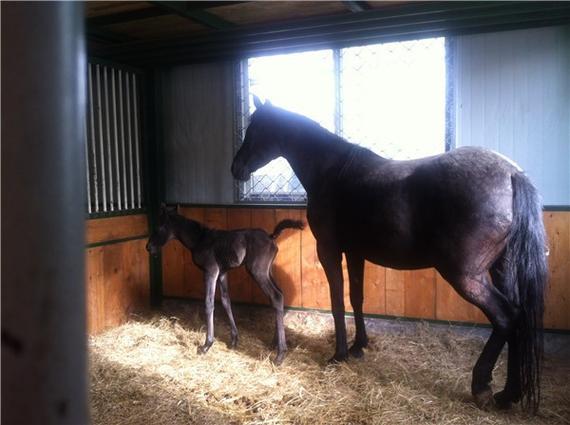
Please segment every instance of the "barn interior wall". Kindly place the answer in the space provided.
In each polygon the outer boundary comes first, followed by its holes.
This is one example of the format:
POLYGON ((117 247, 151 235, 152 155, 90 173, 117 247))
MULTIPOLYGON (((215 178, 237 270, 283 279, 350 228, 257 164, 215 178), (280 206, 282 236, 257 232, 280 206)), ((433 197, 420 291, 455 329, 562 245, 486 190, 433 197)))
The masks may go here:
MULTIPOLYGON (((479 309, 464 301, 434 269, 426 269, 410 271, 398 271, 366 263, 365 272, 365 293, 364 312, 368 314, 474 323, 488 323, 479 309)), ((284 292, 285 304, 290 307, 313 309, 330 310, 329 289, 323 269, 317 257, 315 241, 310 230, 306 227, 303 231, 287 230, 277 239, 279 249, 274 266, 274 277, 284 292)), ((549 242, 550 254, 549 258, 550 276, 547 294, 545 324, 546 328, 570 330, 570 310, 568 304, 570 297, 570 261, 570 212, 560 211, 546 211, 544 216, 549 242)), ((256 227, 272 231, 277 222, 286 218, 306 220, 306 210, 302 208, 265 208, 239 207, 225 208, 181 207, 179 212, 189 218, 197 220, 211 227, 225 229, 256 227)), ((170 241, 163 249, 163 296, 200 299, 204 297, 202 273, 192 262, 191 253, 177 241, 170 241)), ((244 269, 230 270, 228 278, 232 302, 258 304, 268 304, 268 300, 244 269)), ((346 264, 344 261, 343 268, 345 283, 345 304, 347 311, 351 311, 346 264)))
POLYGON ((570 205, 570 25, 495 33, 463 36, 457 38, 454 73, 456 106, 456 142, 458 146, 469 145, 485 146, 501 153, 514 160, 528 173, 540 192, 546 205, 570 205))
POLYGON ((89 334, 95 334, 104 330, 124 323, 130 314, 148 308, 150 283, 148 254, 145 249, 148 233, 147 217, 143 214, 94 219, 86 220, 86 283, 87 305, 87 329, 89 334))

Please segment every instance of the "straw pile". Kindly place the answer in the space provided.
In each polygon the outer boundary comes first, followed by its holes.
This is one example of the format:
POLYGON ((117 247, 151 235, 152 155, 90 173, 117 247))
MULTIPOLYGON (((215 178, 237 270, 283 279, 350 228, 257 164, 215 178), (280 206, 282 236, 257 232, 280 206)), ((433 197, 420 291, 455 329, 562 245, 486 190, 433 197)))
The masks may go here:
MULTIPOLYGON (((273 334, 273 312, 268 309, 234 308, 240 337, 237 350, 228 350, 229 330, 224 317, 216 312, 216 342, 205 356, 196 355, 197 346, 203 343, 205 335, 200 304, 171 303, 162 315, 148 318, 139 317, 127 324, 92 338, 90 342, 91 413, 93 424, 308 424, 313 425, 328 424, 570 424, 570 359, 561 355, 547 355, 543 383, 543 400, 539 417, 527 417, 518 406, 508 412, 479 410, 473 403, 469 392, 472 367, 482 349, 485 338, 478 329, 468 331, 422 323, 407 323, 400 325, 373 325, 370 345, 363 360, 352 360, 346 364, 326 365, 334 346, 334 334, 329 314, 288 312, 286 319, 289 354, 282 367, 274 367, 269 359, 275 354, 270 346, 273 334)), ((505 356, 499 360, 495 376, 495 388, 504 385, 505 356)))

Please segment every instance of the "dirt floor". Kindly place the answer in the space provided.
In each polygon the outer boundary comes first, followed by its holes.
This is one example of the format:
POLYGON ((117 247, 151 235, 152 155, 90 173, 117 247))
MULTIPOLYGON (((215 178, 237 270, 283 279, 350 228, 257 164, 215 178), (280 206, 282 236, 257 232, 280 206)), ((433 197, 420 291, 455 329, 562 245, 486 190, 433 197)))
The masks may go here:
MULTIPOLYGON (((288 311, 285 320, 290 353, 281 367, 274 367, 270 360, 275 355, 270 346, 274 329, 273 311, 267 308, 234 307, 234 314, 241 336, 237 350, 228 350, 229 328, 220 306, 216 306, 216 342, 206 355, 200 357, 195 350, 205 339, 202 305, 194 302, 167 301, 162 312, 146 316, 135 316, 131 322, 90 339, 91 416, 95 424, 345 424, 570 424, 570 335, 547 334, 541 408, 538 416, 528 416, 517 406, 510 411, 480 410, 472 402, 470 391, 471 371, 489 333, 489 329, 416 322, 367 319, 371 342, 364 359, 337 365, 328 365, 327 360, 333 353, 334 337, 331 315, 323 313, 288 311)), ((503 352, 495 371, 494 389, 502 388, 505 377, 505 356, 503 352)), ((354 328, 348 319, 350 332, 354 328)))

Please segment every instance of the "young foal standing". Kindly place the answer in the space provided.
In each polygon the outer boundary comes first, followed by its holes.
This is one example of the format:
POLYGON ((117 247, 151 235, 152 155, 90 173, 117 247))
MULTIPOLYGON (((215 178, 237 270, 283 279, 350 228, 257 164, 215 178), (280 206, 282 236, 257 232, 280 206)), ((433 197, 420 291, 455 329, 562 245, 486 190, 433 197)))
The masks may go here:
POLYGON ((271 270, 278 248, 274 241, 285 228, 303 229, 303 223, 295 220, 284 220, 278 223, 271 235, 261 229, 220 230, 208 228, 196 221, 188 219, 168 209, 163 205, 160 213, 159 228, 151 236, 146 248, 152 255, 156 255, 159 249, 171 239, 178 239, 185 247, 191 251, 194 264, 204 272, 204 282, 206 291, 205 308, 207 323, 207 332, 205 344, 197 349, 200 354, 206 353, 214 342, 214 327, 213 318, 216 283, 219 285, 222 304, 227 314, 231 329, 231 348, 235 348, 238 340, 238 333, 232 313, 227 280, 227 271, 245 264, 247 270, 270 300, 276 312, 276 331, 277 353, 274 363, 281 364, 287 352, 283 319, 283 294, 272 275, 271 270))
POLYGON ((287 159, 307 192, 307 218, 317 242, 317 252, 328 279, 336 336, 336 351, 331 361, 347 360, 348 354, 359 357, 368 341, 362 314, 364 260, 396 269, 436 268, 461 296, 481 309, 492 324, 493 331, 473 370, 472 393, 479 407, 494 403, 504 408, 522 399, 525 407, 537 410, 540 396, 540 362, 542 350, 542 326, 544 289, 547 275, 544 228, 540 203, 535 189, 521 170, 512 163, 491 151, 472 147, 461 148, 436 156, 412 161, 396 161, 385 159, 364 148, 352 144, 322 128, 312 120, 255 99, 257 109, 251 118, 244 141, 232 164, 232 173, 236 179, 247 180, 252 172, 280 155, 287 159), (347 259, 351 302, 354 312, 356 331, 355 342, 348 351, 344 317, 342 253, 347 259), (493 396, 490 386, 493 368, 506 342, 509 346, 507 380, 504 390, 493 396))

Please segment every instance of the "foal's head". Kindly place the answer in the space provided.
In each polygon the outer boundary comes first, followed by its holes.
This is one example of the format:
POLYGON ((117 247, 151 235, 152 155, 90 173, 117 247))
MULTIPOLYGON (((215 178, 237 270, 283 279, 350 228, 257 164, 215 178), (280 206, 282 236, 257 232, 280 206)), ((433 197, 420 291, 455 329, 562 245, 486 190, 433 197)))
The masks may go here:
POLYGON ((160 210, 158 227, 150 237, 146 247, 147 250, 151 255, 156 256, 162 246, 175 237, 172 225, 172 216, 176 214, 176 209, 168 209, 165 204, 162 204, 160 210))
POLYGON ((244 181, 248 179, 251 173, 255 171, 281 155, 279 139, 281 133, 278 130, 278 126, 275 120, 276 116, 279 112, 278 108, 273 107, 268 100, 264 104, 254 95, 254 103, 257 110, 252 114, 243 143, 241 147, 234 158, 231 169, 233 175, 236 179, 244 181))

